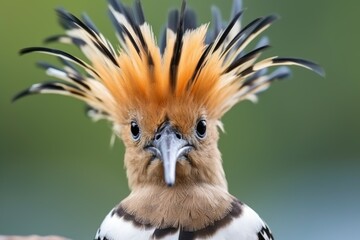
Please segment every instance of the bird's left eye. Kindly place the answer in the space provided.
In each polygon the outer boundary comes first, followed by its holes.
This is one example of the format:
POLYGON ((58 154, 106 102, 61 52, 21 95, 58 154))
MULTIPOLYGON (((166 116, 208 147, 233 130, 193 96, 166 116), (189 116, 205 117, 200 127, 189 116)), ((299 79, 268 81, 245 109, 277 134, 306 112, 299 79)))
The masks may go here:
POLYGON ((203 139, 206 135, 206 121, 202 119, 203 120, 198 121, 196 128, 196 134, 198 138, 203 139))
POLYGON ((131 124, 131 132, 133 140, 136 141, 140 139, 140 128, 136 121, 132 121, 131 124))

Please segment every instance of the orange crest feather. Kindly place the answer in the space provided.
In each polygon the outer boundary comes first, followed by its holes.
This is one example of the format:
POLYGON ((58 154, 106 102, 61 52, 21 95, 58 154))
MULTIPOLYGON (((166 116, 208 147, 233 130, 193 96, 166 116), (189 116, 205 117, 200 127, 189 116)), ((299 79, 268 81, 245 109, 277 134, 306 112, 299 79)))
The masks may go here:
MULTIPOLYGON (((168 25, 161 44, 157 44, 151 28, 145 21, 140 2, 131 10, 115 0, 110 0, 110 16, 114 23, 121 48, 117 53, 112 46, 96 28, 87 16, 81 20, 62 9, 57 10, 62 24, 66 30, 66 34, 48 38, 47 42, 55 41, 74 44, 79 47, 92 64, 89 64, 67 53, 54 49, 41 47, 25 48, 20 53, 39 52, 58 56, 65 65, 61 68, 44 63, 39 65, 46 69, 47 74, 62 81, 35 84, 17 95, 15 99, 34 93, 52 93, 72 96, 86 102, 89 107, 90 116, 96 119, 106 118, 117 125, 128 119, 128 113, 137 108, 151 106, 158 108, 194 104, 196 108, 204 109, 208 118, 219 119, 235 104, 245 99, 256 101, 256 94, 268 88, 274 79, 281 79, 291 74, 287 68, 280 68, 267 75, 267 67, 283 65, 298 65, 312 70, 323 75, 323 71, 318 65, 302 59, 273 57, 258 61, 261 54, 268 46, 267 38, 263 38, 251 52, 243 53, 245 49, 251 41, 271 25, 277 16, 260 17, 241 29, 240 22, 242 11, 235 9, 235 13, 226 27, 208 29, 208 25, 196 26, 194 11, 187 9, 184 1, 180 12, 176 10, 170 13, 168 25), (78 66, 84 69, 86 74, 79 71, 78 66)), ((214 26, 223 26, 222 21, 218 16, 214 16, 214 26)))

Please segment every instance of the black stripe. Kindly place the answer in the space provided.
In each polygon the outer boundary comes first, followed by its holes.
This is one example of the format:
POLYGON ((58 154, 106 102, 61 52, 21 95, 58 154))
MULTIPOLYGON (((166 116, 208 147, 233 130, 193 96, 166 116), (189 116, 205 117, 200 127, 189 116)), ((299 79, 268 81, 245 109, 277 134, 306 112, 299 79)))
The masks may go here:
POLYGON ((116 209, 115 212, 119 217, 123 217, 124 220, 127 221, 131 222, 135 227, 149 229, 153 228, 153 226, 151 224, 147 223, 146 224, 142 223, 136 219, 135 215, 130 214, 125 211, 125 208, 124 210, 120 204, 116 209))
POLYGON ((238 19, 239 19, 243 12, 241 11, 238 13, 237 13, 228 25, 220 37, 216 44, 215 49, 214 47, 214 52, 219 48, 226 38, 235 24, 238 19))
POLYGON ((160 39, 159 43, 160 42, 159 46, 160 50, 160 53, 163 54, 165 50, 166 46, 166 31, 167 31, 166 27, 162 27, 164 28, 161 30, 160 39))
POLYGON ((221 13, 218 7, 213 6, 211 9, 212 13, 212 17, 213 33, 213 37, 212 41, 216 40, 215 39, 220 33, 223 28, 223 21, 221 15, 221 13))
POLYGON ((274 240, 274 238, 269 228, 267 227, 269 226, 264 226, 258 233, 257 235, 258 239, 259 240, 274 240))
POLYGON ((31 94, 31 93, 28 88, 18 93, 13 97, 11 101, 14 102, 20 99, 21 98, 22 98, 31 94))
POLYGON ((209 238, 214 235, 216 234, 216 232, 230 224, 234 218, 238 218, 241 215, 242 211, 242 203, 236 199, 232 203, 232 207, 230 212, 223 218, 214 222, 213 224, 203 229, 195 231, 194 233, 194 237, 197 238, 209 238))
POLYGON ((260 92, 264 90, 260 88, 263 86, 268 85, 272 82, 276 80, 281 80, 286 78, 291 75, 291 72, 286 66, 278 68, 275 71, 270 74, 265 76, 264 70, 260 70, 250 77, 246 79, 243 83, 239 88, 239 90, 245 87, 248 87, 243 95, 243 96, 250 95, 255 95, 260 93, 260 92), (256 81, 261 77, 265 77, 265 81, 260 82, 260 83, 256 81), (263 73, 258 73, 261 72, 263 73))
POLYGON ((233 17, 237 12, 241 11, 242 7, 242 0, 234 0, 231 8, 232 10, 231 17, 233 17))
MULTIPOLYGON (((246 78, 245 82, 249 81, 253 81, 260 77, 264 76, 267 73, 268 69, 264 68, 266 69, 262 69, 256 72, 252 75, 247 78, 246 78)), ((242 86, 239 88, 240 89, 242 86)))
POLYGON ((240 39, 240 37, 246 34, 247 34, 246 37, 241 40, 242 41, 237 44, 240 46, 248 39, 255 34, 256 34, 266 26, 270 24, 274 21, 278 19, 279 18, 275 15, 271 15, 266 17, 256 19, 249 24, 236 36, 235 36, 233 40, 228 46, 224 52, 225 52, 230 49, 231 46, 240 39), (251 32, 247 33, 247 31, 249 28, 251 32))
POLYGON ((72 80, 78 84, 82 86, 88 90, 91 91, 91 90, 90 86, 86 84, 86 82, 81 76, 72 74, 71 73, 67 73, 67 76, 72 80))
POLYGON ((136 19, 139 25, 141 25, 145 23, 145 19, 142 7, 140 0, 136 0, 134 4, 134 8, 135 14, 136 19))
POLYGON ((282 67, 281 67, 277 69, 272 73, 269 76, 269 80, 267 81, 282 80, 290 76, 291 74, 291 73, 290 69, 284 66, 282 67))
POLYGON ((187 85, 187 89, 189 90, 192 84, 193 85, 196 81, 198 75, 199 75, 204 64, 204 62, 209 53, 211 48, 212 48, 213 44, 214 43, 210 43, 206 48, 202 54, 196 66, 193 74, 190 81, 189 81, 187 85))
POLYGON ((185 31, 188 30, 196 29, 197 25, 196 15, 194 11, 190 9, 186 9, 185 11, 184 22, 184 27, 185 31))
POLYGON ((77 73, 77 75, 81 76, 81 74, 79 70, 77 69, 76 68, 72 63, 62 58, 58 58, 61 63, 65 65, 65 66, 70 68, 71 69, 75 72, 77 73))
POLYGON ((55 10, 58 14, 60 21, 68 24, 66 29, 82 28, 83 29, 94 38, 97 38, 96 32, 92 30, 92 29, 82 22, 82 21, 72 14, 68 12, 65 9, 59 8, 55 10))
POLYGON ((261 21, 253 30, 249 35, 247 38, 251 36, 252 35, 256 34, 259 30, 263 29, 265 26, 269 25, 279 18, 277 15, 270 15, 265 17, 261 20, 261 21))
POLYGON ((140 49, 132 35, 131 35, 129 31, 125 26, 121 25, 121 27, 125 33, 129 38, 132 44, 136 50, 139 55, 140 55, 139 52, 140 54, 140 49))
MULTIPOLYGON (((109 0, 110 4, 113 6, 116 11, 124 15, 127 20, 133 29, 135 33, 139 39, 143 48, 146 54, 147 52, 148 54, 148 47, 145 41, 139 26, 139 23, 135 21, 134 15, 131 8, 125 6, 119 1, 113 0, 109 0)), ((143 11, 136 8, 138 7, 135 7, 135 11, 140 11, 142 12, 143 11)), ((140 18, 144 18, 143 14, 140 18)))
POLYGON ((296 63, 304 66, 309 68, 313 71, 321 76, 325 77, 325 72, 323 68, 317 64, 313 62, 306 60, 298 58, 276 58, 271 61, 276 64, 290 62, 296 63))
POLYGON ((231 65, 223 72, 227 73, 238 67, 252 59, 258 54, 265 50, 266 49, 270 47, 269 45, 266 45, 253 50, 245 55, 237 59, 231 63, 231 65))
MULTIPOLYGON (((106 117, 111 116, 106 112, 102 111, 89 105, 85 105, 85 111, 86 115, 88 115, 89 117, 90 112, 94 112, 98 115, 100 115, 104 117, 106 117)), ((115 211, 112 211, 111 214, 112 217, 115 213, 115 211)))
POLYGON ((254 72, 253 66, 251 66, 249 67, 238 74, 239 77, 242 77, 247 76, 254 72))
POLYGON ((113 64, 118 67, 120 66, 118 64, 117 61, 114 56, 107 47, 104 46, 104 44, 96 40, 92 40, 92 42, 101 53, 109 59, 110 59, 113 64))
POLYGON ((178 240, 191 240, 196 239, 195 232, 185 231, 180 231, 178 240))
MULTIPOLYGON (((257 18, 248 24, 238 33, 235 36, 226 47, 222 54, 222 56, 232 48, 237 41, 247 33, 248 29, 250 29, 254 27, 262 18, 257 18)), ((238 43, 237 45, 239 45, 238 43)))
POLYGON ((159 229, 161 228, 155 229, 155 230, 152 236, 152 239, 160 239, 166 237, 167 235, 171 235, 175 234, 178 230, 178 228, 168 227, 170 228, 159 229))
POLYGON ((40 84, 35 84, 26 89, 20 92, 13 97, 12 102, 14 102, 21 98, 34 94, 38 94, 42 92, 40 91, 47 90, 51 90, 61 92, 66 92, 77 95, 81 95, 81 96, 85 97, 81 92, 81 90, 75 86, 71 84, 61 82, 51 81, 47 81, 49 82, 38 83, 40 84), (66 86, 70 89, 65 89, 62 85, 66 86), (36 89, 35 87, 34 89, 34 85, 37 85, 36 89))
MULTIPOLYGON (((292 63, 301 65, 302 66, 310 69, 321 76, 323 76, 324 78, 325 74, 324 69, 317 64, 313 62, 307 60, 296 58, 283 58, 277 57, 271 60, 274 65, 270 65, 269 67, 275 66, 275 64, 278 65, 288 65, 292 63)), ((253 66, 251 66, 246 69, 238 74, 239 77, 245 77, 253 73, 254 73, 254 71, 253 66)), ((256 71, 260 71, 262 69, 260 69, 256 71)))
POLYGON ((95 25, 88 15, 85 13, 83 13, 82 16, 82 18, 86 26, 88 27, 98 35, 100 34, 100 32, 95 25))
POLYGON ((125 40, 124 35, 124 31, 122 25, 120 25, 120 24, 115 17, 113 13, 114 12, 108 11, 109 17, 113 25, 121 40, 123 41, 125 40))
POLYGON ((73 95, 76 95, 81 97, 86 98, 86 95, 81 92, 76 91, 72 90, 69 90, 67 91, 73 95))
POLYGON ((75 16, 63 9, 57 9, 56 11, 58 12, 59 18, 66 22, 70 23, 74 23, 70 25, 72 26, 76 26, 72 28, 80 28, 86 31, 90 36, 94 38, 93 41, 94 45, 108 58, 112 61, 114 65, 119 66, 114 56, 111 52, 101 41, 95 26, 92 23, 90 19, 85 14, 84 17, 85 23, 83 22, 75 16), (87 24, 88 22, 89 26, 87 24))
POLYGON ((130 8, 125 6, 120 2, 122 1, 114 0, 109 0, 110 5, 119 13, 123 14, 129 23, 134 29, 135 25, 135 24, 132 17, 132 13, 130 8))
POLYGON ((147 59, 149 67, 149 69, 153 69, 154 63, 154 62, 153 58, 150 52, 147 44, 141 31, 140 26, 141 25, 145 23, 145 18, 140 0, 136 0, 134 4, 133 11, 135 16, 133 20, 135 27, 134 29, 140 41, 146 55, 147 55, 147 59))
POLYGON ((60 50, 50 48, 40 47, 30 47, 28 48, 20 49, 19 54, 22 55, 34 52, 42 52, 56 55, 60 57, 63 57, 68 58, 75 62, 81 66, 89 70, 95 74, 95 75, 99 76, 95 71, 87 66, 83 61, 78 58, 77 58, 70 54, 60 50))
POLYGON ((176 28, 178 24, 179 11, 176 9, 174 10, 169 11, 168 15, 167 26, 164 26, 161 32, 160 36, 160 43, 159 45, 161 54, 163 54, 167 45, 167 29, 169 29, 173 31, 174 33, 176 30, 176 28))
POLYGON ((173 91, 176 87, 177 76, 178 66, 180 60, 182 49, 183 44, 184 24, 184 17, 186 5, 186 1, 184 0, 183 0, 181 8, 180 17, 178 24, 176 38, 174 45, 173 53, 170 64, 170 85, 173 91))
POLYGON ((83 40, 82 39, 68 36, 68 35, 63 34, 61 35, 56 35, 48 37, 44 39, 44 43, 46 44, 54 42, 60 42, 61 40, 61 38, 67 38, 75 45, 79 47, 86 45, 86 42, 83 40))
POLYGON ((78 84, 82 86, 88 90, 91 90, 90 86, 87 85, 85 80, 77 71, 76 74, 68 72, 64 70, 50 64, 45 62, 38 62, 37 65, 42 68, 46 70, 50 69, 48 68, 56 69, 56 70, 61 72, 65 74, 67 78, 68 78, 78 84))
MULTIPOLYGON (((180 229, 179 235, 179 239, 184 240, 190 240, 198 238, 209 238, 216 234, 220 229, 222 229, 232 222, 234 218, 238 218, 242 213, 242 209, 243 205, 238 199, 234 199, 231 206, 231 209, 227 215, 221 219, 216 221, 212 224, 202 229, 194 231, 189 231, 185 229, 180 229)), ((135 227, 149 229, 153 228, 152 224, 143 223, 138 220, 136 216, 128 213, 124 210, 120 204, 118 207, 111 212, 111 216, 118 215, 116 216, 121 217, 126 221, 131 222, 135 227)), ((165 227, 163 228, 159 228, 155 229, 152 236, 156 239, 160 239, 169 235, 176 233, 179 228, 169 227, 165 227)))
POLYGON ((57 8, 55 10, 58 16, 58 21, 61 26, 65 29, 68 30, 76 28, 79 28, 79 26, 75 24, 75 23, 71 18, 66 10, 62 8, 57 8))
POLYGON ((47 69, 52 68, 62 72, 64 72, 64 70, 57 67, 53 65, 46 62, 39 61, 36 65, 41 68, 45 70, 49 70, 47 69))
POLYGON ((172 10, 171 10, 168 15, 168 22, 167 27, 174 32, 176 32, 177 26, 178 26, 179 16, 179 11, 176 9, 172 10))

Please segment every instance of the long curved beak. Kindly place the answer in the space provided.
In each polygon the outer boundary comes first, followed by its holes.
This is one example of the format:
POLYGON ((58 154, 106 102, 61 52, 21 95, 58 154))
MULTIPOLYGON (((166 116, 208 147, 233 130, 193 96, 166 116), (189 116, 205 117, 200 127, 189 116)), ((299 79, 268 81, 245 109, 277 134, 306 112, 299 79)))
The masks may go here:
POLYGON ((183 139, 182 135, 175 130, 170 124, 167 124, 157 132, 153 141, 153 145, 152 150, 159 159, 163 162, 164 176, 165 183, 169 186, 173 186, 175 184, 176 172, 176 165, 177 161, 187 153, 192 148, 187 141, 183 139))

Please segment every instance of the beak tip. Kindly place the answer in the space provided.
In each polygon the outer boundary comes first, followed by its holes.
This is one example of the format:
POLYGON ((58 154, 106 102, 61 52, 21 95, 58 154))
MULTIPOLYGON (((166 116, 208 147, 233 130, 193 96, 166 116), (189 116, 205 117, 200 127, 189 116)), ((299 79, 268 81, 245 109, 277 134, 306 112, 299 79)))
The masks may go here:
POLYGON ((168 187, 173 187, 175 184, 175 178, 173 179, 165 179, 165 183, 167 186, 168 187))

